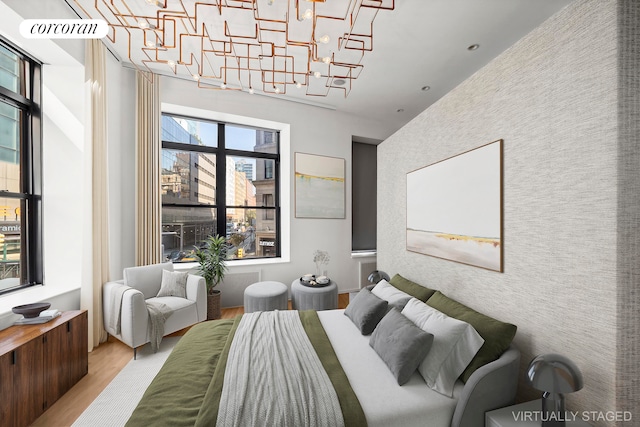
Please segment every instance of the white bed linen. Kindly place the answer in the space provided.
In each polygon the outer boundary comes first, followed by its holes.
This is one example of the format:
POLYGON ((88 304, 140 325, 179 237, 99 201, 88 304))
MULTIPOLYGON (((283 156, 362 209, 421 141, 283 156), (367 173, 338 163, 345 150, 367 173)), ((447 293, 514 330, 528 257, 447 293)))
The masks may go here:
POLYGON ((369 345, 370 336, 362 336, 360 332, 348 317, 344 315, 344 310, 318 311, 319 317, 337 356, 363 409, 369 427, 386 427, 390 426, 407 427, 417 426, 442 427, 450 427, 454 410, 464 385, 460 380, 456 381, 452 399, 430 389, 417 371, 406 384, 400 386, 383 361, 369 345))

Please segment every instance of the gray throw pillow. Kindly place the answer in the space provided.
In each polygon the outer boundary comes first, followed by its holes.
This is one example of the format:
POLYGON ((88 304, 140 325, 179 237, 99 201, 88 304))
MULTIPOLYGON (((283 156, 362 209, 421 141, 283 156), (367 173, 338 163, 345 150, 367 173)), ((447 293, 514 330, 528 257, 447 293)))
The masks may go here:
POLYGON ((368 289, 362 289, 348 305, 344 313, 356 325, 363 335, 370 335, 376 327, 378 323, 384 316, 387 311, 388 303, 374 295, 368 289))
POLYGON ((187 272, 174 272, 163 270, 162 275, 161 287, 156 297, 176 296, 177 297, 186 298, 186 285, 188 274, 187 272))
POLYGON ((406 383, 427 355, 433 342, 434 336, 424 331, 403 315, 397 308, 393 307, 379 323, 370 339, 370 345, 382 359, 396 379, 399 385, 406 383))

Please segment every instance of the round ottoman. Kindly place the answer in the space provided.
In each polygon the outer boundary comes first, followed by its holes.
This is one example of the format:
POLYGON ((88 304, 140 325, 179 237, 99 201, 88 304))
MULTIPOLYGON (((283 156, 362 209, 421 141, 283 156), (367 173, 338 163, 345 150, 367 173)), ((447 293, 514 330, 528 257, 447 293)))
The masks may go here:
POLYGON ((292 308, 295 310, 325 310, 336 309, 338 305, 338 293, 337 284, 332 280, 329 285, 321 287, 309 287, 300 283, 300 279, 297 279, 292 282, 291 291, 292 308))
POLYGON ((255 283, 247 287, 244 292, 244 312, 249 313, 259 311, 288 310, 288 287, 282 283, 274 281, 264 281, 255 283))

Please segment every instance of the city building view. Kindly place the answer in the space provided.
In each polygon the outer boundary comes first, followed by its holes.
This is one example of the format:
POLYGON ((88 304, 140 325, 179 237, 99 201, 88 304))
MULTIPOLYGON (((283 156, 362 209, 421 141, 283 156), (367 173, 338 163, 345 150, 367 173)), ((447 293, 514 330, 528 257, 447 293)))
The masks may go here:
MULTIPOLYGON (((22 114, 19 108, 4 102, 0 102, 0 191, 7 194, 11 193, 16 194, 21 192, 20 183, 20 129, 22 114)), ((16 197, 0 197, 0 279, 16 278, 20 276, 21 231, 20 198, 16 197)), ((17 57, 2 47, 0 51, 0 86, 15 92, 19 92, 19 62, 17 57)))
POLYGON ((208 236, 218 234, 226 236, 229 247, 229 258, 246 258, 273 257, 277 255, 277 227, 276 210, 275 159, 261 158, 259 153, 278 154, 277 132, 225 124, 225 147, 233 150, 234 155, 223 155, 224 165, 218 164, 218 124, 167 115, 162 116, 162 134, 163 146, 161 163, 162 219, 162 252, 164 259, 176 262, 194 262, 194 251, 201 246, 208 236), (219 176, 224 167, 224 200, 217 200, 216 196, 219 176), (218 230, 218 215, 225 216, 225 229, 218 230), (237 155, 240 150, 247 153, 242 156, 237 155))

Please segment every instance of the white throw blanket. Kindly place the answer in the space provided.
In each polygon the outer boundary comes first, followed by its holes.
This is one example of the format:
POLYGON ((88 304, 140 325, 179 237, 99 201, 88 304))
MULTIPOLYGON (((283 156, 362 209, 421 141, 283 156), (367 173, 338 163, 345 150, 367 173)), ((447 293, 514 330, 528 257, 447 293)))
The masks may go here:
POLYGON ((109 320, 109 327, 115 331, 115 334, 119 335, 121 332, 121 314, 122 300, 125 292, 132 288, 124 284, 120 284, 114 288, 110 295, 111 295, 111 301, 109 301, 109 309, 111 314, 109 320))
POLYGON ((345 425, 337 396, 332 384, 304 330, 297 311, 270 311, 245 314, 241 320, 230 348, 219 407, 217 426, 307 426, 311 427, 320 426, 332 427, 345 425))
POLYGON ((153 353, 156 353, 159 347, 161 341, 164 335, 164 327, 166 319, 173 314, 173 310, 165 304, 155 301, 150 301, 145 301, 149 316, 149 321, 148 325, 150 342, 153 353))

